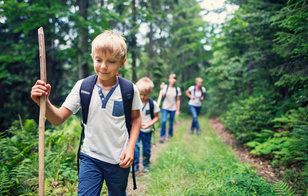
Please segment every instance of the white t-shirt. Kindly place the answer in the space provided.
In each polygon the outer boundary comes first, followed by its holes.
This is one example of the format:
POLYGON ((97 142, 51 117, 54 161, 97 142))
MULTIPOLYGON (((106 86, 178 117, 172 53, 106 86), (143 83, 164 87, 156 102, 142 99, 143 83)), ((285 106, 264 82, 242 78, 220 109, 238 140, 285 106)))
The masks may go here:
MULTIPOLYGON (((168 89, 167 93, 166 93, 165 98, 162 105, 162 109, 165 109, 171 111, 176 111, 177 107, 176 102, 177 98, 176 100, 176 88, 174 87, 170 87, 169 85, 168 89)), ((177 86, 178 92, 177 96, 181 96, 181 89, 178 87, 177 86)), ((166 92, 167 87, 167 85, 165 85, 162 91, 162 92, 166 92)))
MULTIPOLYGON (((104 107, 103 106, 99 92, 99 87, 95 85, 93 91, 89 107, 88 117, 88 121, 86 125, 84 125, 85 133, 85 138, 83 144, 82 152, 92 157, 105 162, 113 164, 120 164, 120 158, 128 143, 129 139, 128 131, 127 131, 122 98, 119 84, 114 89, 114 91, 104 107)), ((75 114, 81 107, 79 93, 82 80, 79 80, 75 85, 63 104, 64 106, 75 114)), ((132 110, 140 110, 142 107, 142 103, 140 99, 139 92, 134 84, 134 95, 132 105, 132 110)), ((102 91, 106 99, 109 91, 102 91)))
MULTIPOLYGON (((148 124, 152 122, 152 119, 150 113, 150 106, 149 101, 145 104, 144 104, 141 110, 142 122, 142 124, 148 124)), ((154 104, 153 112, 154 114, 159 112, 160 110, 159 106, 158 106, 156 101, 153 100, 153 106, 154 104)), ((140 131, 144 132, 145 133, 149 132, 151 131, 153 126, 150 127, 146 129, 141 128, 140 131)))
POLYGON ((202 95, 202 93, 203 91, 204 94, 206 91, 205 87, 202 86, 201 88, 202 88, 202 92, 201 91, 194 90, 195 88, 195 86, 190 86, 188 90, 190 91, 190 94, 195 96, 197 98, 193 99, 190 99, 188 103, 188 105, 196 106, 197 107, 201 107, 202 105, 202 101, 200 99, 202 95))

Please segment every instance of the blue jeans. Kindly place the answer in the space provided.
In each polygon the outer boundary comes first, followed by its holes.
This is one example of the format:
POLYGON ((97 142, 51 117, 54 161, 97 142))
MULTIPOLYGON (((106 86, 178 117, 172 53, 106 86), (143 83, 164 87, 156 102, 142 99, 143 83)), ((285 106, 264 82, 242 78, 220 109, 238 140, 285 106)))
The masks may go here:
POLYGON ((80 165, 78 189, 78 196, 99 196, 102 188, 103 182, 106 181, 106 185, 108 189, 108 196, 125 196, 129 173, 130 168, 122 168, 117 164, 113 164, 107 163, 91 157, 81 152, 80 157, 80 165))
POLYGON ((201 107, 197 107, 195 106, 189 105, 189 108, 191 112, 193 119, 191 126, 191 131, 193 132, 195 128, 197 132, 200 133, 200 128, 198 120, 198 115, 201 109, 201 107))
POLYGON ((167 117, 169 113, 169 126, 168 137, 172 137, 173 135, 173 124, 175 113, 177 111, 171 111, 163 109, 162 110, 162 123, 160 136, 165 138, 166 134, 166 127, 167 117))
POLYGON ((140 131, 139 137, 138 137, 134 152, 134 163, 135 167, 138 171, 139 167, 139 166, 140 148, 141 144, 140 140, 142 140, 143 150, 143 166, 149 166, 151 153, 151 143, 152 131, 147 133, 142 132, 140 131))

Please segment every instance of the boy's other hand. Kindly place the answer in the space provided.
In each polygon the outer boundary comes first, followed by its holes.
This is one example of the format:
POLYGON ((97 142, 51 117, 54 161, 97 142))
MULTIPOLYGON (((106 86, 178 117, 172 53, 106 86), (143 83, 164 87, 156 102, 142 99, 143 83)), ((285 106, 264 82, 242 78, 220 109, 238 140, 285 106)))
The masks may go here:
POLYGON ((45 94, 48 98, 49 92, 50 94, 51 87, 50 85, 45 83, 45 82, 41 80, 37 80, 37 81, 33 87, 32 86, 31 93, 31 99, 36 103, 38 104, 36 105, 40 105, 40 97, 45 94))
POLYGON ((178 117, 180 113, 178 110, 177 110, 175 114, 176 117, 178 117))
POLYGON ((133 150, 129 150, 127 147, 122 154, 122 157, 121 155, 119 166, 123 168, 128 168, 133 164, 134 160, 134 148, 133 150))
POLYGON ((152 125, 148 124, 141 124, 141 128, 145 129, 150 127, 152 125))

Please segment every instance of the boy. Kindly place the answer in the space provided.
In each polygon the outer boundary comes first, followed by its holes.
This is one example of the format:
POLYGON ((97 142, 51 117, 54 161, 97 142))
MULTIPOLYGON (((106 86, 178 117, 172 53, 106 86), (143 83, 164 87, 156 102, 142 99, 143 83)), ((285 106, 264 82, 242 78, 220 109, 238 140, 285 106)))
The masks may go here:
MULTIPOLYGON (((78 195, 99 195, 104 181, 105 181, 108 189, 109 195, 126 195, 126 190, 129 172, 129 168, 132 164, 134 160, 134 150, 140 129, 141 121, 140 109, 142 105, 137 88, 134 84, 134 94, 131 111, 131 124, 130 137, 125 124, 125 118, 122 97, 118 81, 117 72, 124 64, 126 60, 127 48, 125 41, 123 37, 111 31, 105 31, 93 40, 91 56, 94 64, 94 69, 97 75, 97 79, 93 89, 92 97, 89 106, 88 119, 87 124, 84 124, 85 136, 82 150, 80 156, 81 162, 80 166, 78 190, 78 195)), ((80 87, 83 80, 79 80, 75 85, 63 104, 59 109, 52 105, 47 98, 46 118, 54 125, 61 125, 73 112, 74 114, 81 108, 80 97, 80 87)), ((44 94, 48 96, 52 87, 39 79, 32 88, 31 94, 31 98, 39 105, 40 96, 44 94)))
POLYGON ((169 125, 168 140, 170 140, 173 135, 173 124, 174 116, 178 117, 180 112, 180 100, 181 92, 180 88, 175 86, 177 79, 177 78, 175 74, 170 74, 169 77, 169 86, 164 83, 161 84, 160 87, 162 90, 163 103, 162 106, 162 122, 160 138, 160 142, 163 143, 165 139, 166 131, 166 124, 168 115, 169 113, 169 125))
POLYGON ((192 86, 191 86, 186 90, 186 94, 190 99, 188 103, 189 107, 190 110, 193 117, 193 119, 190 130, 192 134, 194 133, 194 129, 196 129, 196 133, 198 134, 202 133, 201 132, 200 126, 198 120, 198 115, 201 109, 202 103, 202 102, 204 99, 205 94, 206 90, 205 87, 202 86, 203 80, 201 77, 197 77, 195 81, 196 81, 196 84, 192 86))
POLYGON ((151 152, 151 139, 153 126, 159 119, 159 113, 160 109, 156 102, 152 100, 149 96, 151 93, 154 86, 153 82, 147 77, 142 77, 136 84, 137 88, 138 88, 143 106, 141 111, 142 121, 140 132, 136 145, 134 153, 135 160, 134 161, 135 168, 135 172, 139 170, 140 143, 140 140, 142 140, 143 148, 143 167, 144 165, 143 173, 145 173, 149 172, 149 167, 151 152))

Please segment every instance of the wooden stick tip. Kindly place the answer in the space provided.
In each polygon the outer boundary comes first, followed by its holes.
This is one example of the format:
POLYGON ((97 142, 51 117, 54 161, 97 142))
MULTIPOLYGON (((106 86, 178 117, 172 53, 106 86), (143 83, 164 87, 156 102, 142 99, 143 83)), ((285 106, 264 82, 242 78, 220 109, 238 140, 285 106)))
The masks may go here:
POLYGON ((40 27, 38 30, 38 34, 44 34, 43 29, 43 27, 40 27))

